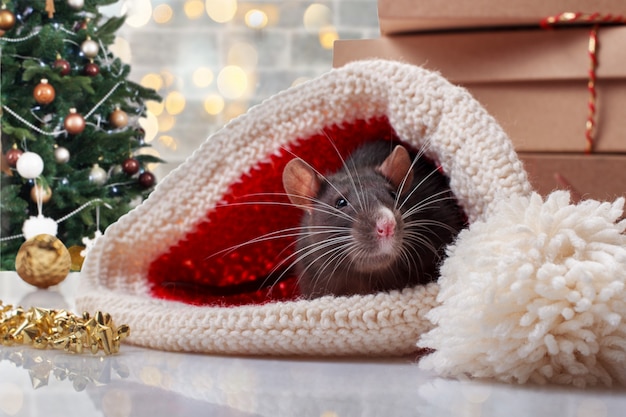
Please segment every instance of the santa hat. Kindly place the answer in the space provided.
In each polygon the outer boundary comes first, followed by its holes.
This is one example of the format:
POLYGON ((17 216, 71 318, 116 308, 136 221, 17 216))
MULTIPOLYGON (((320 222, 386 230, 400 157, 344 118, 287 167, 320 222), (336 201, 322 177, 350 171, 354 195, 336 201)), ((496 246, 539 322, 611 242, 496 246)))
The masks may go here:
POLYGON ((130 343, 157 349, 222 354, 271 355, 406 355, 422 347, 434 351, 421 360, 423 366, 445 375, 487 377, 516 382, 536 381, 584 385, 626 383, 626 250, 622 198, 613 203, 588 201, 573 206, 567 193, 555 193, 545 200, 533 193, 522 165, 502 128, 465 89, 452 85, 435 72, 393 61, 373 60, 352 63, 273 96, 211 135, 190 158, 164 178, 145 202, 110 226, 90 251, 84 265, 77 304, 80 310, 103 310, 131 327, 130 343), (299 226, 300 212, 288 204, 281 183, 282 168, 297 155, 323 172, 339 167, 340 158, 362 143, 379 138, 398 140, 414 149, 426 148, 426 156, 436 162, 450 179, 450 185, 470 223, 448 250, 438 283, 377 294, 307 300, 298 297, 295 277, 286 275, 275 285, 264 286, 271 274, 278 275, 293 250, 293 240, 280 231, 299 226))

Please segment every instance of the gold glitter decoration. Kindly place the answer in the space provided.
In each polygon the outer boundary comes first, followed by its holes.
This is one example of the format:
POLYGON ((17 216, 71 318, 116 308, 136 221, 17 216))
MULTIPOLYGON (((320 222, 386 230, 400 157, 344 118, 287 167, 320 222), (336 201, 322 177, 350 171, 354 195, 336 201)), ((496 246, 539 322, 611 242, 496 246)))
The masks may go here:
POLYGON ((128 325, 115 326, 111 317, 108 313, 97 311, 93 317, 86 313, 81 316, 77 316, 65 310, 56 310, 33 307, 27 310, 19 306, 4 305, 0 300, 0 340, 5 346, 18 345, 28 345, 38 349, 52 348, 72 353, 82 353, 86 351, 96 354, 101 351, 108 355, 118 353, 122 340, 130 334, 130 329, 128 325))

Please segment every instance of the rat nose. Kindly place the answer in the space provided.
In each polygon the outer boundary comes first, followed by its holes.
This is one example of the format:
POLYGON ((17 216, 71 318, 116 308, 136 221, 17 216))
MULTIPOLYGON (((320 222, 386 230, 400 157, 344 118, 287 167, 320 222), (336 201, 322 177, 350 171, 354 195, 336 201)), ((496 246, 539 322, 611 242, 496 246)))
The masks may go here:
POLYGON ((389 238, 393 236, 395 232, 396 222, 395 217, 389 209, 385 208, 380 211, 376 221, 376 230, 378 237, 383 238, 389 238))

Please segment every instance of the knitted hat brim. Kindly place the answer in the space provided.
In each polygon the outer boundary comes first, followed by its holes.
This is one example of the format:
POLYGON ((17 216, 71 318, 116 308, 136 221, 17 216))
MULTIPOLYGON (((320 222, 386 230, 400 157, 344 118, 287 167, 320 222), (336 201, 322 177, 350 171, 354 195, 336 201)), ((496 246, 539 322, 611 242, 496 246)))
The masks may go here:
MULTIPOLYGON (((328 140, 329 129, 346 143, 358 144, 388 126, 394 138, 418 150, 425 146, 427 156, 438 163, 450 179, 450 186, 470 222, 487 217, 499 200, 515 195, 529 195, 531 188, 511 143, 498 124, 465 89, 452 85, 436 73, 411 65, 379 59, 352 63, 280 93, 257 105, 208 138, 194 154, 162 180, 145 202, 110 226, 90 251, 83 267, 77 306, 82 311, 104 310, 131 327, 130 343, 159 349, 227 354, 322 355, 402 355, 415 351, 417 338, 433 326, 424 316, 436 305, 437 284, 364 296, 340 297, 329 296, 312 300, 271 298, 265 302, 199 303, 159 292, 152 277, 164 265, 171 282, 195 280, 202 285, 226 278, 200 259, 211 258, 212 253, 189 259, 176 256, 203 240, 222 241, 216 230, 226 230, 238 220, 214 214, 242 183, 247 195, 264 194, 266 185, 275 190, 273 164, 279 166, 295 154, 306 159, 328 140), (216 228, 217 218, 228 223, 228 227, 216 228)), ((266 217, 246 218, 239 227, 258 237, 268 233, 266 217)), ((233 258, 221 267, 256 265, 254 257, 244 260, 233 258)), ((227 238, 222 250, 233 246, 227 238)))

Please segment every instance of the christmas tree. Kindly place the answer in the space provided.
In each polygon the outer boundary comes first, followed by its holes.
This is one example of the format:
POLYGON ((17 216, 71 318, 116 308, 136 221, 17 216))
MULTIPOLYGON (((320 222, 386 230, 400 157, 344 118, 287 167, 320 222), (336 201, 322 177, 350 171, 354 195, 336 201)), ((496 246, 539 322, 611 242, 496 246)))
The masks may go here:
POLYGON ((148 195, 155 183, 155 177, 148 169, 148 164, 162 162, 157 158, 137 152, 146 145, 138 121, 145 113, 145 100, 161 100, 155 91, 144 88, 128 79, 130 68, 107 49, 115 41, 115 33, 124 23, 124 17, 105 17, 98 9, 119 0, 3 0, 0 16, 2 163, 1 184, 1 269, 14 269, 15 256, 24 239, 23 224, 33 218, 52 219, 58 229, 57 236, 68 248, 82 248, 110 224, 148 195))

